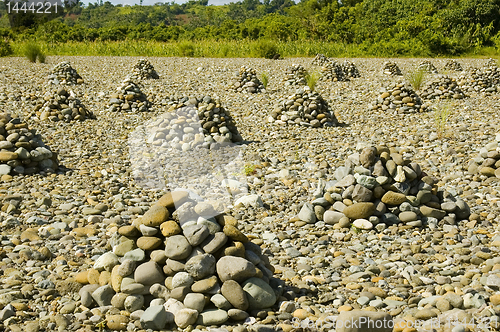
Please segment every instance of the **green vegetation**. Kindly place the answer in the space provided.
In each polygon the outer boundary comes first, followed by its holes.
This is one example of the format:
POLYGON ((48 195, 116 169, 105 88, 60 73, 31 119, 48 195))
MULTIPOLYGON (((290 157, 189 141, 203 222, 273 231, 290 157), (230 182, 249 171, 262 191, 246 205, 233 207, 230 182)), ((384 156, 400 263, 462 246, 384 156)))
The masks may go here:
POLYGON ((264 73, 261 74, 260 80, 262 83, 265 89, 267 89, 268 84, 269 80, 268 74, 264 72, 264 73))
POLYGON ((439 105, 436 109, 434 115, 434 120, 438 138, 442 139, 445 135, 446 128, 448 121, 449 118, 451 114, 452 107, 450 103, 445 103, 447 104, 439 105))
POLYGON ((416 68, 418 69, 415 69, 409 73, 408 74, 406 78, 409 82, 415 91, 419 90, 423 83, 427 74, 425 70, 420 68, 416 68))
POLYGON ((37 59, 41 63, 45 63, 46 56, 43 53, 39 45, 32 43, 27 43, 24 48, 24 55, 30 62, 34 63, 37 59))
POLYGON ((252 175, 256 173, 256 166, 258 166, 254 164, 250 164, 248 163, 244 165, 244 172, 246 176, 248 176, 252 175))
POLYGON ((10 55, 13 53, 10 43, 8 41, 4 41, 0 40, 0 57, 2 57, 10 55))
POLYGON ((317 83, 321 76, 319 72, 315 71, 311 72, 313 73, 307 72, 305 76, 306 82, 311 91, 314 91, 317 83))
POLYGON ((184 4, 168 3, 158 3, 153 6, 142 6, 114 5, 107 1, 85 5, 80 2, 73 3, 50 15, 6 14, 6 2, 0 2, 0 39, 10 41, 14 54, 19 55, 18 49, 28 41, 47 46, 44 50, 50 55, 118 55, 244 57, 250 56, 272 58, 278 54, 282 56, 313 56, 319 52, 331 57, 366 56, 438 56, 477 55, 496 56, 500 50, 500 0, 460 0, 452 1, 430 0, 302 0, 295 3, 290 0, 245 0, 220 6, 208 5, 208 0, 191 0, 184 4))

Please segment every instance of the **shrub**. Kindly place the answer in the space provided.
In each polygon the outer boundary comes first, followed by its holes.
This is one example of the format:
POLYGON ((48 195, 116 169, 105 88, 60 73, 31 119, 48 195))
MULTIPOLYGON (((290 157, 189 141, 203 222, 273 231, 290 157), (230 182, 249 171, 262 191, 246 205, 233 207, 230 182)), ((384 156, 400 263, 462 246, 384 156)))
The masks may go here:
POLYGON ((193 57, 196 49, 194 44, 192 42, 186 41, 184 41, 178 44, 179 53, 181 56, 188 57, 193 57))
POLYGON ((426 76, 426 71, 423 69, 418 69, 411 71, 406 77, 409 82, 410 83, 414 90, 419 90, 423 83, 426 76))
POLYGON ((314 90, 318 81, 320 77, 320 73, 316 71, 315 71, 311 73, 309 72, 307 72, 305 76, 306 82, 311 91, 315 91, 314 90))
POLYGON ((268 74, 264 72, 264 73, 261 74, 260 80, 262 83, 265 89, 267 89, 267 87, 269 80, 268 74))
POLYGON ((254 50, 254 56, 268 59, 272 59, 277 55, 279 55, 278 48, 276 44, 271 41, 267 40, 259 40, 256 44, 254 50))
POLYGON ((13 53, 9 42, 6 40, 4 41, 0 40, 0 57, 2 57, 10 55, 13 53))
POLYGON ((28 43, 25 47, 24 51, 24 55, 27 57, 30 62, 36 62, 37 58, 39 62, 44 63, 46 58, 45 54, 43 54, 40 48, 37 44, 32 43, 28 43))

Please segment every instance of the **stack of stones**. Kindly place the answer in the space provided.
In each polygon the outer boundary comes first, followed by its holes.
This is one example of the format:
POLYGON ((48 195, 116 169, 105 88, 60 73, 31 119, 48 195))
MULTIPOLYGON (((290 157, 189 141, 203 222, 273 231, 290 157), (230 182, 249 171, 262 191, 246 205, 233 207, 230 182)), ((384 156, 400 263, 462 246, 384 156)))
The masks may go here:
POLYGON ((148 60, 144 59, 141 59, 134 65, 132 75, 131 73, 130 78, 134 80, 149 79, 159 79, 159 76, 155 70, 153 66, 148 60))
POLYGON ((400 69, 396 63, 389 61, 385 62, 384 61, 383 69, 383 73, 387 75, 398 76, 402 76, 402 73, 400 69))
POLYGON ((185 151, 191 150, 199 146, 206 148, 210 148, 213 143, 220 143, 241 142, 242 139, 230 114, 221 104, 220 100, 215 100, 209 96, 197 98, 192 97, 171 107, 168 112, 150 124, 150 128, 154 128, 150 136, 149 143, 155 146, 164 146, 166 142, 167 145, 175 149, 185 151))
POLYGON ((62 87, 61 87, 56 91, 48 92, 44 95, 43 100, 38 103, 35 107, 34 110, 36 117, 42 121, 50 120, 53 121, 64 121, 69 122, 73 120, 78 120, 82 121, 88 118, 95 118, 92 112, 88 111, 86 108, 76 96, 73 91, 69 91, 62 87))
POLYGON ((263 84, 258 78, 255 70, 246 66, 241 66, 236 80, 233 84, 233 88, 238 92, 243 92, 256 93, 261 92, 264 88, 263 84))
POLYGON ((418 67, 418 70, 420 70, 424 71, 428 73, 436 74, 438 73, 437 68, 428 60, 424 60, 426 61, 421 62, 418 67))
POLYGON ((496 67, 485 67, 482 69, 476 68, 472 68, 464 72, 458 77, 457 82, 462 90, 468 94, 473 93, 480 93, 478 92, 489 94, 493 93, 499 90, 500 78, 500 70, 496 67))
POLYGON ((71 66, 69 62, 65 61, 58 64, 54 67, 48 77, 49 84, 62 84, 69 85, 82 84, 83 80, 76 70, 71 66))
POLYGON ((307 72, 305 68, 301 65, 297 64, 292 64, 291 66, 287 68, 286 72, 285 83, 286 86, 302 85, 306 85, 306 76, 307 72))
POLYGON ((317 54, 313 60, 312 63, 313 65, 322 66, 331 61, 330 60, 330 59, 324 55, 322 54, 317 54))
POLYGON ((116 93, 110 95, 109 106, 108 111, 115 112, 119 111, 130 112, 141 112, 150 111, 151 103, 147 100, 147 96, 142 92, 138 85, 133 82, 130 78, 127 78, 117 89, 116 93))
POLYGON ((465 96, 454 78, 451 78, 446 75, 437 75, 434 79, 426 83, 424 87, 420 89, 420 94, 421 98, 428 99, 463 99, 465 96))
POLYGON ((486 64, 486 67, 498 67, 498 61, 494 59, 490 58, 489 58, 486 64))
POLYGON ((483 148, 479 151, 479 155, 470 161, 468 169, 469 173, 474 174, 478 173, 487 177, 495 177, 500 178, 500 134, 497 134, 495 141, 488 144, 483 148))
POLYGON ((380 90, 380 95, 372 105, 369 105, 369 109, 374 110, 380 109, 384 111, 389 111, 401 114, 420 112, 424 111, 425 107, 422 103, 421 99, 412 88, 402 83, 396 83, 391 87, 380 90))
POLYGON ((299 220, 309 223, 314 223, 319 220, 339 228, 349 227, 353 226, 362 230, 369 230, 375 227, 379 232, 391 225, 403 224, 409 227, 416 227, 427 226, 434 228, 444 223, 453 225, 469 217, 470 209, 462 199, 454 196, 438 187, 437 180, 427 175, 416 162, 412 162, 407 156, 399 154, 396 149, 382 147, 365 147, 360 153, 356 153, 348 157, 345 166, 336 169, 334 179, 326 183, 325 190, 319 190, 313 202, 304 204, 298 215, 299 220))
POLYGON ((12 118, 8 113, 0 113, 0 174, 3 177, 18 174, 32 174, 42 171, 48 173, 55 172, 58 167, 57 155, 44 145, 40 136, 36 134, 35 130, 29 128, 26 123, 21 122, 19 118, 12 118))
POLYGON ((321 68, 322 78, 323 80, 335 82, 344 81, 348 81, 349 79, 345 74, 342 65, 337 62, 338 61, 332 60, 323 64, 321 68))
POLYGON ((339 66, 341 66, 344 77, 351 78, 357 78, 361 77, 360 73, 355 64, 347 60, 346 60, 339 66))
POLYGON ((461 65, 458 61, 454 60, 448 60, 445 65, 444 68, 444 70, 453 71, 457 71, 459 72, 463 70, 462 66, 461 65))
POLYGON ((85 284, 80 291, 82 307, 105 310, 107 327, 116 330, 128 330, 136 328, 159 330, 192 327, 198 325, 208 326, 242 322, 250 316, 274 305, 279 297, 284 285, 273 277, 273 268, 259 246, 251 242, 238 228, 237 220, 230 216, 217 213, 213 205, 207 202, 193 202, 185 191, 174 191, 163 196, 141 217, 129 225, 119 227, 111 240, 112 250, 99 257, 92 268, 79 274, 74 278, 79 282, 85 284))
POLYGON ((316 92, 312 92, 307 86, 302 89, 298 89, 295 94, 291 95, 286 99, 281 100, 272 112, 269 118, 269 122, 274 122, 278 124, 293 124, 316 128, 319 127, 328 127, 337 126, 338 122, 328 103, 316 92))

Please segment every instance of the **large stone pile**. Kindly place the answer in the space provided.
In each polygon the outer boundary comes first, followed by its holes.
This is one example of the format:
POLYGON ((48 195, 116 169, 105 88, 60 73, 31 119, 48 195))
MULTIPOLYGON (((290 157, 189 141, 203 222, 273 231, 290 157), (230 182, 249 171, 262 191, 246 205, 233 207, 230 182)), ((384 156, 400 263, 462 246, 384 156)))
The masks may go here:
POLYGON ((221 104, 220 100, 216 100, 208 96, 197 98, 192 97, 177 104, 170 107, 169 111, 150 124, 149 127, 153 129, 149 136, 148 143, 158 146, 163 146, 167 145, 175 149, 185 151, 191 150, 199 146, 206 148, 210 148, 213 143, 221 143, 240 142, 242 139, 230 114, 221 104))
POLYGON ((152 64, 146 59, 141 59, 134 65, 132 75, 131 73, 130 78, 134 80, 147 79, 159 79, 159 76, 155 70, 152 64))
POLYGON ((302 89, 299 89, 292 95, 285 99, 281 100, 271 113, 269 118, 269 122, 274 122, 278 124, 293 124, 306 126, 315 128, 320 127, 326 127, 337 126, 338 122, 331 108, 325 100, 316 92, 311 92, 307 86, 302 89))
POLYGON ((474 174, 478 173, 487 177, 495 177, 500 178, 500 134, 496 134, 496 140, 488 144, 480 150, 478 155, 473 159, 469 162, 468 169, 469 173, 474 174))
POLYGON ((359 153, 355 153, 347 158, 345 166, 337 168, 333 179, 317 192, 316 198, 313 202, 304 204, 298 215, 299 219, 310 224, 320 220, 339 228, 351 227, 351 225, 360 230, 368 230, 375 228, 380 231, 391 225, 403 224, 409 227, 429 226, 434 228, 442 224, 454 225, 469 217, 470 209, 464 201, 437 187, 437 180, 427 175, 417 163, 413 162, 404 155, 399 154, 396 150, 383 147, 366 147, 359 153))
POLYGON ((258 78, 255 70, 246 66, 241 66, 238 73, 237 77, 232 86, 237 92, 245 92, 256 93, 261 92, 264 88, 263 84, 258 78))
POLYGON ((48 84, 63 84, 70 85, 81 84, 84 82, 82 78, 78 73, 71 65, 69 62, 65 61, 56 65, 52 70, 48 77, 48 84))
POLYGON ((348 78, 357 78, 361 77, 360 73, 355 64, 347 60, 343 61, 345 62, 342 62, 340 66, 341 66, 342 70, 344 76, 348 78))
POLYGON ((335 82, 342 81, 348 81, 349 79, 345 74, 342 66, 338 62, 334 60, 330 60, 322 65, 321 70, 321 76, 322 80, 335 82))
POLYGON ((52 121, 64 121, 68 122, 74 120, 78 120, 82 121, 88 118, 95 118, 94 114, 86 109, 86 108, 76 96, 73 91, 69 91, 62 87, 61 87, 56 91, 52 91, 48 92, 44 95, 42 100, 39 100, 34 109, 34 115, 41 121, 51 120, 52 121))
POLYGON ((58 167, 57 155, 44 145, 40 136, 36 134, 35 130, 29 128, 26 123, 21 122, 19 118, 12 118, 8 113, 0 113, 0 175, 5 176, 19 174, 32 174, 42 171, 47 173, 56 171, 58 167))
POLYGON ((138 85, 128 78, 123 81, 123 83, 117 88, 117 92, 110 95, 108 111, 115 112, 123 111, 126 112, 144 112, 150 110, 151 104, 148 100, 146 95, 142 92, 138 85))
POLYGON ((444 68, 444 70, 453 71, 457 71, 459 72, 463 70, 462 66, 461 65, 458 61, 454 60, 448 60, 445 65, 444 68))
POLYGON ((463 91, 468 94, 473 93, 480 93, 478 92, 489 94, 498 91, 500 82, 500 69, 497 67, 485 67, 481 69, 479 68, 472 68, 464 72, 457 78, 457 82, 462 90, 463 91))
POLYGON ((378 98, 372 105, 369 105, 369 109, 374 110, 380 109, 386 111, 396 112, 400 114, 412 113, 417 112, 421 112, 425 110, 425 108, 420 97, 415 92, 412 88, 402 83, 394 83, 391 87, 382 89, 378 98))
POLYGON ((328 62, 330 62, 330 59, 324 55, 322 54, 317 54, 313 60, 312 59, 312 63, 313 65, 322 66, 328 62))
POLYGON ((306 85, 306 78, 307 72, 305 68, 301 65, 297 64, 293 64, 286 69, 285 78, 285 85, 287 86, 302 85, 306 85))
POLYGON ((383 63, 383 73, 387 75, 398 76, 402 76, 402 73, 399 67, 396 63, 389 61, 383 63))
POLYGON ((428 99, 463 99, 465 96, 454 78, 451 78, 446 75, 437 75, 435 78, 429 81, 419 90, 421 98, 428 99))
POLYGON ((112 251, 105 253, 98 258, 92 268, 77 275, 76 280, 84 284, 80 291, 82 306, 107 312, 106 319, 108 329, 125 330, 132 327, 155 330, 182 328, 199 325, 209 326, 241 322, 264 309, 273 307, 279 297, 280 282, 272 277, 274 269, 258 245, 251 242, 238 228, 237 220, 230 216, 217 213, 214 206, 207 202, 196 202, 191 200, 186 191, 174 191, 163 196, 142 216, 129 225, 119 227, 111 240, 112 251), (127 311, 125 315, 119 311, 127 311))
POLYGON ((436 67, 428 60, 425 60, 419 64, 417 68, 420 70, 424 71, 428 73, 437 74, 438 72, 436 67))

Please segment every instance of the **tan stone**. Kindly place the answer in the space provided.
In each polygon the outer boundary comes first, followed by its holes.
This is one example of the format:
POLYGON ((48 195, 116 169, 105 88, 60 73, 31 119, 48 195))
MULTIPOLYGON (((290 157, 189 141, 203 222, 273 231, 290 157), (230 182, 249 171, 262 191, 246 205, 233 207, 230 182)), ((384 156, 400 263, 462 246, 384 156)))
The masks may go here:
POLYGON ((5 151, 4 152, 0 152, 0 162, 6 162, 18 159, 18 154, 13 152, 5 151))
POLYGON ((169 216, 169 212, 168 209, 162 206, 158 205, 154 205, 150 207, 150 208, 140 219, 140 223, 145 225, 148 226, 154 227, 159 226, 164 222, 166 221, 169 216))
POLYGON ((31 242, 32 241, 36 241, 40 240, 40 238, 37 231, 29 229, 23 232, 22 232, 20 237, 21 241, 28 240, 31 242))
POLYGON ((238 223, 237 219, 229 215, 220 215, 216 217, 217 222, 223 227, 226 225, 230 225, 236 227, 238 223))
POLYGON ((156 205, 159 205, 168 208, 175 208, 177 204, 177 206, 179 206, 185 202, 188 198, 188 192, 182 191, 173 191, 175 192, 171 192, 167 193, 160 198, 156 203, 156 205))
POLYGON ((88 270, 88 273, 87 278, 90 284, 99 284, 99 278, 100 274, 98 270, 92 268, 88 270))
POLYGON ((108 285, 110 282, 111 277, 111 273, 107 271, 102 271, 99 276, 99 285, 102 286, 108 285))
POLYGON ((107 315, 106 318, 106 323, 108 328, 112 330, 126 330, 129 320, 126 316, 120 315, 107 315))
POLYGON ((88 269, 87 271, 83 271, 77 274, 75 277, 76 282, 83 284, 87 284, 89 283, 88 276, 88 269))
POLYGON ((160 225, 160 229, 162 234, 166 237, 169 237, 175 235, 180 234, 182 230, 181 229, 177 222, 173 220, 168 220, 160 225))
POLYGON ((393 205, 399 205, 406 201, 406 197, 405 195, 401 193, 397 193, 392 191, 388 191, 382 196, 381 200, 384 204, 393 205))
POLYGON ((152 250, 156 249, 161 246, 162 242, 160 238, 154 237, 142 236, 144 237, 140 237, 137 241, 137 245, 140 249, 147 250, 152 250))
POLYGON ((119 265, 115 265, 112 270, 110 279, 111 285, 111 286, 116 293, 119 293, 121 289, 121 285, 123 278, 123 277, 118 274, 119 269, 120 267, 119 265))
POLYGON ((85 227, 81 227, 75 228, 70 232, 73 234, 78 237, 85 237, 94 236, 97 232, 95 229, 89 226, 85 227))
POLYGON ((248 242, 249 241, 247 237, 239 230, 236 227, 229 224, 226 224, 223 229, 224 234, 234 241, 238 241, 244 243, 248 242))
POLYGON ((125 226, 123 226, 118 229, 118 233, 121 235, 128 237, 135 237, 140 235, 140 233, 138 229, 135 226, 129 225, 125 226))
POLYGON ((375 211, 375 206, 373 203, 369 202, 359 202, 345 208, 344 208, 343 212, 345 216, 351 219, 368 219, 375 211))

